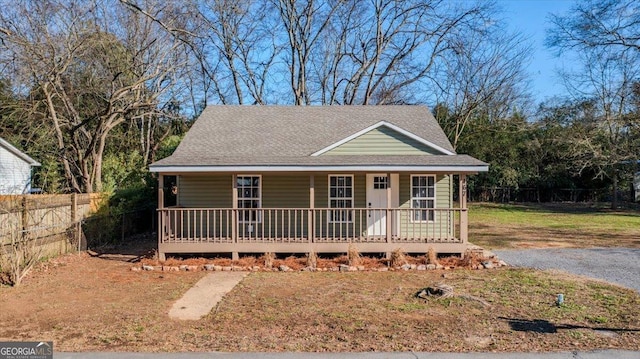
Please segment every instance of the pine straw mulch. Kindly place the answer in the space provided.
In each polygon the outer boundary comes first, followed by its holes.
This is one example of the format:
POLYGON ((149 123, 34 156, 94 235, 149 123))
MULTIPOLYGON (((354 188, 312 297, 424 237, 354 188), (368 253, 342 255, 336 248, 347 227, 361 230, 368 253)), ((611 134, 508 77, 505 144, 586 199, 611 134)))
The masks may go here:
POLYGON ((373 271, 387 269, 392 271, 402 269, 401 267, 406 264, 415 270, 416 266, 431 264, 438 265, 438 269, 483 269, 482 263, 489 261, 497 267, 501 265, 497 257, 485 258, 474 252, 467 252, 464 257, 452 256, 438 258, 432 253, 414 256, 395 250, 389 259, 380 257, 364 256, 356 252, 350 251, 345 255, 341 255, 330 257, 320 257, 312 253, 306 256, 288 256, 284 258, 278 258, 272 253, 266 253, 260 256, 243 256, 236 260, 228 258, 178 257, 169 257, 164 261, 160 261, 152 257, 147 257, 140 260, 140 265, 155 266, 159 269, 163 267, 196 266, 203 271, 206 264, 223 267, 232 267, 236 270, 251 271, 277 271, 282 265, 293 271, 309 270, 318 271, 337 271, 341 265, 355 267, 359 270, 373 271))

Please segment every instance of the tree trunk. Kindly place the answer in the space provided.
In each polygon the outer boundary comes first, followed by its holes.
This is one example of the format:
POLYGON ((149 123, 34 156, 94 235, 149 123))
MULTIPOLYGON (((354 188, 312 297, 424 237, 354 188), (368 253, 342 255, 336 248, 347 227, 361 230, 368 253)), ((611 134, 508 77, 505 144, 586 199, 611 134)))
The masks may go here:
POLYGON ((101 136, 98 143, 98 147, 96 151, 94 159, 93 159, 95 171, 94 186, 95 191, 99 193, 103 191, 102 174, 102 165, 104 153, 107 137, 108 132, 106 131, 101 136))

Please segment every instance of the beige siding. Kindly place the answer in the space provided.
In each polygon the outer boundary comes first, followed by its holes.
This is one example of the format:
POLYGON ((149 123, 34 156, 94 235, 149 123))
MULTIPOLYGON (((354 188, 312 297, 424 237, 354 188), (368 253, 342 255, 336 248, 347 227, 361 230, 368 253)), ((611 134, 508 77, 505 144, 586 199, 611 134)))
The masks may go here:
POLYGON ((387 127, 382 126, 366 133, 325 153, 325 155, 413 155, 440 154, 436 150, 387 127))
POLYGON ((232 175, 228 174, 216 175, 212 174, 210 175, 181 175, 178 180, 179 182, 178 205, 183 207, 202 208, 232 208, 232 175))

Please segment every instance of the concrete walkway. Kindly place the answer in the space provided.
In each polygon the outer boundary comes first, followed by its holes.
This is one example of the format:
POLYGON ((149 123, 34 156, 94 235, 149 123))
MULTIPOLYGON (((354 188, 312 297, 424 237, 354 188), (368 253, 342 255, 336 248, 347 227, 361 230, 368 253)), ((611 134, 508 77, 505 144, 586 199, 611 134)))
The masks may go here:
POLYGON ((225 294, 232 290, 247 274, 247 272, 214 272, 208 274, 199 281, 178 300, 174 304, 169 312, 169 318, 183 320, 197 320, 205 316, 218 304, 225 294))
POLYGON ((640 357, 639 352, 619 350, 586 351, 543 353, 441 353, 419 352, 396 352, 388 353, 380 352, 358 353, 223 353, 219 352, 199 353, 113 353, 106 352, 100 353, 54 353, 54 359, 73 359, 82 358, 105 359, 109 358, 122 359, 238 359, 244 358, 257 359, 303 359, 307 358, 318 359, 363 359, 367 358, 378 359, 434 359, 438 358, 451 359, 457 358, 468 359, 489 359, 493 358, 504 359, 535 359, 539 358, 544 359, 636 359, 640 357))

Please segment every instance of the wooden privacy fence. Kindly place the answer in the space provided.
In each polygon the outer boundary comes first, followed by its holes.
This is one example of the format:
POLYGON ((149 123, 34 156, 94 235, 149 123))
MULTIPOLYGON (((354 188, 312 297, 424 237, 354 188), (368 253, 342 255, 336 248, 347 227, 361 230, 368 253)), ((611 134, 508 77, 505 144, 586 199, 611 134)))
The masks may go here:
POLYGON ((0 249, 18 242, 29 242, 34 241, 35 245, 47 246, 46 255, 56 255, 71 250, 83 249, 80 227, 82 221, 92 213, 96 211, 102 202, 103 198, 102 194, 59 194, 55 195, 14 195, 0 196, 0 249))

